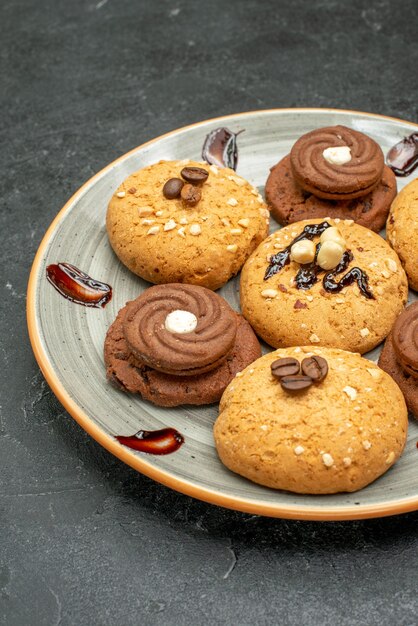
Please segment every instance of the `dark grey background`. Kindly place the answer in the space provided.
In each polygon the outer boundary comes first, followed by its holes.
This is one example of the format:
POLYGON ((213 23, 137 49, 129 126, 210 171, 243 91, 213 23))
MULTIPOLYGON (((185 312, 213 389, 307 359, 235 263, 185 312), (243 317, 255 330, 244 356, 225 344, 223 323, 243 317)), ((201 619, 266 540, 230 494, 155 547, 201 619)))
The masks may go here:
POLYGON ((376 112, 417 122, 417 1, 239 1, 41 0, 4 0, 0 3, 1 193, 1 391, 1 548, 0 579, 1 625, 186 624, 417 625, 418 514, 352 523, 316 523, 273 520, 222 510, 174 493, 136 473, 103 450, 82 431, 50 392, 32 355, 25 325, 25 293, 30 265, 45 230, 65 201, 94 173, 126 151, 163 132, 213 116, 261 108, 303 106, 341 107, 376 112))

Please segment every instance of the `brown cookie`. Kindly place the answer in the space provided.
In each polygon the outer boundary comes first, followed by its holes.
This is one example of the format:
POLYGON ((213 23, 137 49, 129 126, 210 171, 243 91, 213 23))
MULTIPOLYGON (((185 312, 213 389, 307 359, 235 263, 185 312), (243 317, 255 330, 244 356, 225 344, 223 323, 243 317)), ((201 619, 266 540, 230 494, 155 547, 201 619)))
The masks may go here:
POLYGON ((405 309, 397 319, 392 330, 392 340, 397 359, 405 372, 410 375, 418 381, 418 302, 414 302, 405 309))
POLYGON ((392 171, 385 165, 382 177, 379 183, 372 192, 364 196, 350 200, 327 200, 321 199, 310 193, 302 190, 294 180, 290 164, 290 156, 288 155, 272 168, 266 183, 265 191, 266 199, 274 219, 283 225, 307 219, 312 219, 328 217, 353 220, 357 223, 370 229, 378 232, 384 227, 391 204, 396 195, 397 189, 396 178, 392 171))
POLYGON ((128 307, 124 307, 108 330, 105 341, 104 354, 108 380, 120 389, 126 391, 139 394, 145 399, 159 406, 171 407, 185 404, 200 405, 213 403, 219 401, 225 388, 237 374, 260 356, 261 352, 260 346, 252 329, 242 316, 234 313, 237 325, 236 337, 233 346, 226 359, 217 368, 202 374, 191 376, 176 376, 157 371, 142 363, 132 364, 130 352, 123 331, 123 322, 128 307))
POLYGON ((215 368, 225 360, 235 341, 237 323, 235 314, 227 302, 217 294, 210 290, 199 286, 174 283, 152 287, 146 290, 137 298, 127 305, 123 331, 130 351, 136 359, 155 369, 169 374, 189 376, 203 373, 215 368), (173 311, 178 324, 191 318, 193 329, 188 328, 175 330, 168 320, 172 319, 173 311))
POLYGON ((378 362, 379 367, 389 374, 398 385, 404 396, 409 411, 418 419, 418 380, 405 371, 402 367, 397 358, 393 343, 393 335, 391 333, 386 340, 378 362))
POLYGON ((377 186, 382 176, 384 164, 384 156, 380 147, 373 139, 362 133, 343 126, 333 126, 314 130, 304 135, 297 140, 290 153, 290 159, 293 175, 296 182, 302 189, 321 198, 335 200, 347 200, 367 195, 377 186), (341 162, 341 154, 328 154, 336 147, 337 151, 342 148, 346 150, 347 161, 341 162))

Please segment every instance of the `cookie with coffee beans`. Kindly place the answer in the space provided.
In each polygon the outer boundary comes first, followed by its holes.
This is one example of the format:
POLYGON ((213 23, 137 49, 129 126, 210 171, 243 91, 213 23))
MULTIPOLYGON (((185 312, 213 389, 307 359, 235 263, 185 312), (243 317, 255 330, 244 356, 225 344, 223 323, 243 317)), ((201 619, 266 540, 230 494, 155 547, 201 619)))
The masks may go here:
POLYGON ((373 349, 389 334, 394 322, 406 303, 408 291, 406 275, 396 254, 380 236, 350 220, 307 220, 284 227, 262 242, 245 264, 241 273, 240 290, 242 312, 259 336, 272 346, 278 348, 298 345, 327 346, 363 353, 373 349))
POLYGON ((386 227, 387 240, 397 253, 403 265, 407 275, 410 287, 418 292, 418 177, 403 188, 393 202, 390 211, 386 227))
POLYGON ((390 168, 384 165, 383 153, 377 143, 364 134, 342 126, 337 126, 318 129, 301 137, 294 145, 290 154, 272 168, 266 184, 266 199, 274 218, 282 225, 305 219, 330 216, 345 219, 351 219, 377 232, 384 227, 390 205, 396 194, 396 178, 390 168))
POLYGON ((214 165, 187 160, 183 161, 162 161, 144 168, 130 175, 113 194, 108 207, 106 223, 110 244, 122 263, 133 272, 151 283, 162 283, 177 282, 200 285, 215 290, 219 288, 238 272, 249 255, 268 234, 269 212, 257 189, 229 168, 219 168, 214 165))
POLYGON ((146 400, 160 406, 177 406, 183 404, 203 405, 219 401, 224 389, 236 374, 261 355, 260 345, 249 323, 232 309, 225 300, 210 290, 199 286, 180 284, 166 284, 152 287, 143 292, 139 297, 122 308, 106 335, 104 353, 108 380, 122 390, 139 394, 146 400))
POLYGON ((418 420, 418 302, 414 302, 407 307, 398 317, 390 334, 386 340, 379 358, 379 366, 389 374, 399 386, 404 395, 408 408, 418 420))
POLYGON ((399 387, 388 375, 373 363, 353 353, 337 349, 307 346, 282 349, 265 355, 250 365, 231 382, 223 394, 214 428, 215 443, 220 460, 230 470, 256 483, 272 488, 307 494, 325 494, 356 491, 364 487, 386 472, 400 458, 406 442, 408 419, 405 401, 399 387), (291 364, 299 364, 300 373, 277 376, 292 371, 291 364), (303 385, 301 379, 309 378, 309 373, 320 377, 303 385))

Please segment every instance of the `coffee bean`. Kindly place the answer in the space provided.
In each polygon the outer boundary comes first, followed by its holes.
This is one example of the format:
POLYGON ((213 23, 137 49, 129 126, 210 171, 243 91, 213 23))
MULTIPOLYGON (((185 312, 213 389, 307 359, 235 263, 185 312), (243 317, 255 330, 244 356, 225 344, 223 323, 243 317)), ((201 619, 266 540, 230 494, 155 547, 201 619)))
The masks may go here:
POLYGON ((207 179, 209 174, 207 170, 197 167, 186 167, 182 169, 181 174, 182 178, 189 183, 192 183, 196 185, 203 184, 207 179))
POLYGON ((168 199, 173 199, 179 197, 184 183, 181 179, 177 178, 171 178, 164 184, 163 191, 163 195, 168 199))
POLYGON ((271 369, 272 375, 276 378, 280 379, 286 376, 290 376, 294 375, 299 374, 300 370, 300 365, 299 361, 295 358, 287 357, 289 358, 282 358, 275 361, 271 364, 271 369))
POLYGON ((201 193, 200 189, 190 184, 184 184, 181 190, 181 197, 184 203, 189 206, 194 206, 200 201, 201 197, 201 193))
POLYGON ((297 392, 302 391, 308 388, 313 384, 313 380, 309 376, 299 375, 293 375, 281 378, 280 382, 283 389, 289 392, 297 392))
POLYGON ((321 382, 326 376, 328 372, 328 365, 326 360, 322 357, 316 355, 303 359, 301 366, 303 374, 309 377, 315 382, 321 382))

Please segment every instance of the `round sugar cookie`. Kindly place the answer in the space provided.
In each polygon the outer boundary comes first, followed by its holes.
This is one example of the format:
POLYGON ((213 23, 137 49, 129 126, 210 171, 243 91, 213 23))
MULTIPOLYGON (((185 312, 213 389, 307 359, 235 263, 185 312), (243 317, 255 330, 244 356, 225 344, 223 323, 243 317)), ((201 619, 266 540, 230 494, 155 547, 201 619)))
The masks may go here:
POLYGON ((264 486, 305 494, 325 494, 355 491, 364 487, 386 472, 399 458, 406 442, 408 419, 404 398, 396 383, 373 363, 355 354, 328 348, 295 347, 275 351, 258 359, 237 376, 226 389, 221 399, 219 415, 214 426, 214 435, 217 451, 221 460, 230 470, 264 486), (326 359, 329 371, 323 381, 297 393, 284 390, 278 379, 272 375, 271 364, 279 358, 295 358, 301 361, 311 355, 316 355, 326 359))
MULTIPOLYGON (((189 283, 217 290, 238 272, 249 255, 268 234, 269 212, 257 189, 230 169, 192 161, 161 161, 131 174, 113 194, 108 207, 106 223, 110 243, 117 256, 132 272, 152 283, 189 283), (167 198, 163 191, 166 182, 174 178, 184 181, 182 192, 188 184, 188 199, 193 202, 200 197, 194 206, 181 197, 167 198), (201 168, 208 173, 207 179, 191 186, 181 175, 185 168, 201 168)), ((172 185, 168 195, 176 192, 172 185)))
MULTIPOLYGON (((275 348, 299 345, 321 345, 364 353, 374 348, 388 335, 396 318, 403 308, 407 299, 407 282, 405 273, 396 254, 382 237, 350 220, 317 220, 303 221, 284 227, 265 240, 250 257, 242 270, 240 286, 242 312, 259 336, 275 348), (323 228, 327 224, 338 228, 352 257, 345 270, 327 281, 328 272, 318 271, 315 284, 307 288, 298 288, 297 278, 306 271, 305 267, 291 260, 281 267, 275 263, 296 237, 311 227, 323 228), (353 282, 341 288, 342 283, 352 278, 353 282), (333 292, 327 291, 330 281, 333 292), (341 286, 334 286, 342 281, 341 286)), ((320 239, 318 235, 312 239, 316 245, 320 239)))
POLYGON ((403 188, 394 201, 391 206, 386 228, 387 240, 397 253, 403 265, 407 275, 410 287, 418 292, 418 177, 403 188))

